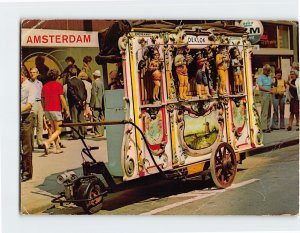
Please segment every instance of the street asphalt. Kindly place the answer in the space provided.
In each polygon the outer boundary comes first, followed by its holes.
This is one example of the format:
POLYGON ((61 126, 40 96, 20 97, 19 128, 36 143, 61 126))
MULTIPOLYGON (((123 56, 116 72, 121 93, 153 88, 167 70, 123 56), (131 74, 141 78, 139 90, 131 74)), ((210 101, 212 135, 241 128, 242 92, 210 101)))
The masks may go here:
MULTIPOLYGON (((81 142, 78 140, 70 140, 68 136, 62 137, 62 143, 67 147, 63 149, 64 152, 60 154, 56 154, 52 153, 45 155, 43 150, 35 149, 33 156, 33 169, 34 171, 32 180, 20 183, 20 214, 35 214, 43 212, 54 205, 51 201, 59 192, 63 191, 63 187, 56 182, 57 175, 69 170, 74 170, 78 176, 83 175, 81 167, 82 159, 80 152, 83 147, 81 142)), ((257 154, 294 145, 299 143, 299 131, 296 131, 296 126, 293 126, 292 132, 283 129, 279 130, 275 130, 270 133, 265 133, 264 135, 263 142, 264 146, 253 150, 247 156, 254 156, 257 154)), ((95 138, 91 135, 88 135, 86 139, 86 143, 91 146, 99 146, 99 149, 92 152, 93 155, 97 161, 107 161, 106 140, 105 136, 102 138, 95 138)), ((286 107, 286 124, 289 113, 288 105, 286 107)))

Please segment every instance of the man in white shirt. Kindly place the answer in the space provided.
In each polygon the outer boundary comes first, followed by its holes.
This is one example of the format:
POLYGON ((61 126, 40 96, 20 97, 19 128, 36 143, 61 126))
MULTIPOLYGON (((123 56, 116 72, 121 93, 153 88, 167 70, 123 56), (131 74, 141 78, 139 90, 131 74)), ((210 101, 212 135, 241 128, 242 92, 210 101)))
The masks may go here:
POLYGON ((32 160, 32 156, 33 146, 32 141, 33 133, 32 129, 34 124, 34 119, 33 106, 35 102, 36 94, 36 90, 32 83, 28 79, 28 73, 26 69, 22 66, 21 75, 21 127, 20 131, 21 135, 21 143, 22 147, 21 154, 21 168, 22 172, 21 177, 22 182, 26 181, 32 178, 33 171, 32 160))
MULTIPOLYGON (((43 120, 44 112, 41 101, 41 97, 42 89, 43 85, 42 82, 37 79, 39 75, 39 72, 37 68, 31 68, 30 71, 31 80, 33 84, 36 89, 36 94, 35 103, 33 107, 33 110, 35 117, 36 137, 37 141, 38 149, 44 149, 43 142, 43 120)), ((34 130, 34 126, 32 129, 34 130)))

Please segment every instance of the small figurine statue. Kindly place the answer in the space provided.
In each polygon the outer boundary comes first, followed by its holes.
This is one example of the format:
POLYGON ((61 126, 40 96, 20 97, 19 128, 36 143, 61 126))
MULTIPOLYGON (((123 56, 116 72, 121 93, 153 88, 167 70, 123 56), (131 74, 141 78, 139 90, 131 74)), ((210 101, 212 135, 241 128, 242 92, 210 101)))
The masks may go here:
POLYGON ((209 87, 212 95, 214 95, 216 93, 218 85, 217 86, 218 78, 218 73, 216 65, 215 56, 216 58, 215 52, 216 54, 216 49, 212 46, 208 46, 206 50, 207 50, 207 55, 208 71, 209 87))
POLYGON ((174 63, 178 77, 179 81, 179 98, 182 99, 187 99, 189 98, 187 95, 188 86, 189 82, 187 65, 191 62, 190 56, 187 54, 184 55, 185 50, 181 49, 179 49, 177 55, 175 56, 174 63))
POLYGON ((147 58, 149 51, 149 47, 147 46, 148 42, 142 37, 140 38, 138 38, 138 42, 141 46, 141 55, 142 57, 146 62, 147 58))
POLYGON ((243 79, 242 72, 241 68, 243 65, 242 57, 240 56, 240 52, 238 48, 235 47, 230 50, 231 58, 232 56, 231 64, 233 68, 234 84, 234 92, 235 94, 242 93, 243 91, 243 79))
POLYGON ((228 94, 227 93, 227 89, 226 84, 229 77, 228 76, 228 69, 229 67, 228 62, 230 62, 229 54, 226 46, 219 46, 219 52, 216 56, 216 63, 220 80, 219 94, 222 95, 228 94))
POLYGON ((159 92, 161 84, 161 80, 162 76, 161 71, 159 69, 159 63, 154 60, 152 60, 149 65, 148 71, 149 70, 152 74, 152 80, 154 84, 153 92, 152 95, 153 101, 158 101, 159 99, 159 92))
POLYGON ((206 100, 208 96, 211 96, 209 91, 208 84, 208 79, 206 74, 206 70, 208 67, 207 58, 204 58, 202 53, 199 53, 197 57, 196 56, 196 61, 198 69, 196 73, 196 84, 197 96, 198 94, 199 98, 202 98, 202 89, 206 90, 205 91, 204 97, 206 100))
POLYGON ((160 58, 160 54, 158 48, 153 48, 151 55, 151 60, 149 64, 148 70, 151 72, 152 76, 152 80, 154 84, 153 92, 152 95, 153 101, 159 101, 159 94, 161 83, 162 75, 161 71, 162 67, 162 59, 160 58))

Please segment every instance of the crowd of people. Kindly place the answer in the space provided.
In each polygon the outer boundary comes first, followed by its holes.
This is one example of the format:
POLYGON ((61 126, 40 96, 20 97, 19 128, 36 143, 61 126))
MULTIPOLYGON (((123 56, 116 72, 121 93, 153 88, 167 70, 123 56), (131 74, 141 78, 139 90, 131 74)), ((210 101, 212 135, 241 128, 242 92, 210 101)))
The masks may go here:
POLYGON ((262 131, 265 133, 269 133, 273 130, 277 130, 284 129, 291 131, 293 127, 294 117, 296 120, 296 130, 299 131, 299 98, 300 94, 298 73, 299 71, 299 67, 298 63, 294 62, 288 78, 286 81, 282 76, 282 70, 278 68, 275 71, 275 75, 273 79, 270 75, 271 73, 271 66, 267 64, 263 66, 263 72, 257 79, 256 83, 260 92, 261 102, 261 121, 262 131), (285 105, 288 99, 290 106, 290 114, 288 124, 286 128, 284 117, 285 105), (273 107, 273 115, 271 120, 271 115, 272 105, 273 107))
MULTIPOLYGON (((53 147, 52 152, 57 154, 62 153, 65 147, 60 140, 60 135, 62 131, 61 125, 63 121, 70 121, 74 123, 82 123, 88 121, 100 121, 104 120, 103 102, 104 90, 104 85, 100 70, 96 70, 92 73, 90 65, 92 58, 88 56, 83 57, 83 66, 81 70, 76 66, 74 58, 68 57, 65 59, 67 66, 61 74, 55 69, 49 69, 44 63, 44 58, 39 55, 36 59, 36 67, 31 67, 29 73, 24 64, 21 68, 21 180, 26 181, 31 179, 33 174, 32 157, 32 153, 34 149, 34 142, 36 137, 37 148, 44 150, 46 155, 50 153, 50 148, 53 147), (48 131, 48 138, 44 141, 43 134, 44 129, 48 131), (63 78, 64 86, 56 80, 63 78), (37 66, 42 67, 43 73, 42 75, 37 66)), ((71 134, 72 139, 78 139, 87 135, 87 129, 82 126, 73 128, 71 134)), ((94 137, 104 137, 104 126, 97 126, 92 129, 94 133, 94 137)))

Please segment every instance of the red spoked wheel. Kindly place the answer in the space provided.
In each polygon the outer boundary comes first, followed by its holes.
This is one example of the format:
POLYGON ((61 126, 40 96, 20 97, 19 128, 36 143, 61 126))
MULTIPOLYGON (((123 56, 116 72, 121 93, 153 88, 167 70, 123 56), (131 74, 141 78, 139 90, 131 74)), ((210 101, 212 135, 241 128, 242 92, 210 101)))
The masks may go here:
POLYGON ((211 174, 213 181, 218 188, 226 188, 230 186, 233 182, 235 176, 237 172, 237 163, 235 153, 233 149, 228 143, 224 142, 221 142, 212 152, 212 153, 210 161, 210 168, 211 174))

